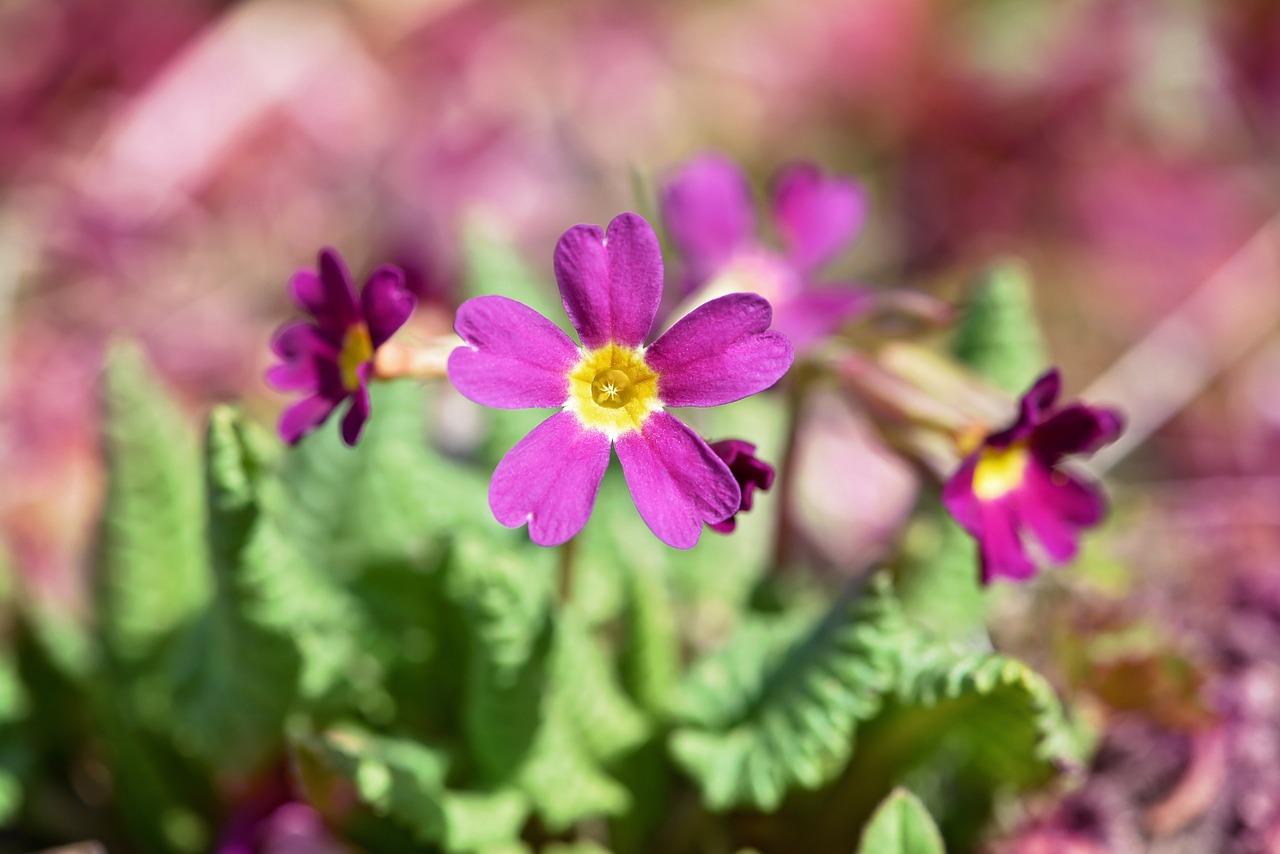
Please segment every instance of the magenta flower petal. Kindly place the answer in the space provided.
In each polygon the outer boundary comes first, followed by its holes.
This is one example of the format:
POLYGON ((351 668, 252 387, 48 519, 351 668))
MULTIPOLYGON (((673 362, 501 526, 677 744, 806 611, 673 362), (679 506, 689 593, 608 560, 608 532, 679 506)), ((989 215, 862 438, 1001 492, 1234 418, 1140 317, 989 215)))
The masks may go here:
POLYGON ((302 309, 314 317, 319 328, 326 333, 337 335, 339 339, 334 344, 340 344, 341 335, 353 324, 361 320, 361 314, 353 282, 344 262, 334 250, 327 248, 318 253, 318 273, 308 270, 299 271, 291 278, 290 285, 295 300, 302 309))
POLYGON ((643 344, 651 328, 661 300, 663 280, 663 264, 658 240, 651 226, 635 213, 623 213, 616 217, 603 233, 598 226, 580 225, 569 229, 558 242, 554 255, 554 268, 565 309, 584 346, 594 349, 611 342, 634 348, 643 344))
POLYGON ((753 200, 747 178, 731 161, 719 154, 706 154, 690 160, 663 184, 660 193, 660 203, 663 219, 673 242, 681 253, 690 269, 690 285, 695 286, 709 277, 751 239, 756 227, 753 200))
POLYGON ((468 346, 456 348, 450 355, 447 368, 450 381, 464 395, 475 402, 496 408, 511 409, 563 406, 568 396, 568 372, 579 357, 578 349, 564 332, 540 314, 522 303, 501 296, 484 296, 468 300, 458 310, 454 328, 468 346))
POLYGON ((1107 509, 1106 498, 1098 487, 1071 473, 1051 470, 1038 466, 1029 466, 1027 474, 1027 490, 1041 506, 1052 508, 1054 512, 1077 528, 1089 527, 1098 524, 1104 519, 1107 509))
POLYGON ((342 422, 342 436, 345 443, 353 448, 357 443, 371 412, 371 404, 368 388, 368 384, 372 370, 372 364, 366 363, 358 367, 359 386, 349 394, 352 402, 342 422))
POLYGON ((984 505, 981 510, 983 518, 982 523, 983 536, 979 540, 979 547, 982 582, 986 584, 999 577, 1020 581, 1033 577, 1037 568, 1026 553, 1017 530, 1017 522, 1008 506, 1002 503, 984 505))
POLYGON ((1118 437, 1123 430, 1123 417, 1113 409, 1073 404, 1060 409, 1042 423, 1035 431, 1035 444, 1037 452, 1048 458, 1055 460, 1066 455, 1080 453, 1091 453, 1118 437))
POLYGON ((583 429, 576 416, 567 411, 560 411, 542 422, 504 456, 494 473, 489 490, 490 507, 496 519, 506 527, 518 527, 528 522, 530 538, 539 545, 552 546, 566 542, 581 530, 588 520, 609 459, 610 441, 604 433, 583 429))
POLYGON ((811 290, 798 294, 775 307, 773 327, 787 336, 797 351, 803 351, 813 344, 839 331, 855 318, 868 312, 874 304, 875 296, 871 290, 855 286, 844 286, 811 290))
POLYGON ((782 333, 767 331, 773 316, 767 300, 753 294, 730 294, 703 304, 675 324, 646 351, 645 360, 659 375, 659 395, 666 406, 713 406, 735 401, 770 387, 786 373, 795 357, 792 345, 782 333))
POLYGON ((703 523, 718 523, 730 517, 739 507, 741 495, 738 485, 728 466, 695 432, 669 413, 659 411, 649 417, 641 431, 627 433, 617 440, 616 447, 626 480, 641 517, 659 539, 671 546, 684 549, 693 547, 698 541, 703 523))
POLYGON ((336 407, 337 401, 315 394, 302 399, 289 407, 282 413, 279 424, 279 431, 282 438, 288 444, 296 444, 302 436, 322 423, 336 407))
POLYGON ((825 176, 812 164, 800 164, 785 169, 778 177, 773 196, 773 215, 793 263, 801 270, 811 271, 831 260, 844 249, 864 223, 868 208, 865 194, 857 183, 849 179, 825 176))
POLYGON ((1040 544, 1047 556, 1054 562, 1063 562, 1074 558, 1078 550, 1079 529, 1057 513, 1053 505, 1044 503, 1029 490, 1008 499, 1016 508, 1016 516, 1020 522, 1040 544))
POLYGON ((399 268, 387 265, 374 271, 366 283, 361 294, 361 306, 372 344, 375 350, 383 345, 409 318, 416 307, 417 298, 406 289, 404 274, 399 268))
POLYGON ((317 391, 321 384, 318 366, 319 360, 336 358, 333 348, 312 324, 295 322, 284 326, 273 338, 271 344, 272 352, 283 361, 270 367, 266 373, 267 382, 279 391, 317 391))
POLYGON ((1018 417, 1008 428, 990 436, 988 442, 995 446, 1005 446, 1030 435, 1043 420, 1044 413, 1050 409, 1056 401, 1061 391, 1061 381, 1060 374, 1056 368, 1050 370, 1035 381, 1031 388, 1020 400, 1018 417))

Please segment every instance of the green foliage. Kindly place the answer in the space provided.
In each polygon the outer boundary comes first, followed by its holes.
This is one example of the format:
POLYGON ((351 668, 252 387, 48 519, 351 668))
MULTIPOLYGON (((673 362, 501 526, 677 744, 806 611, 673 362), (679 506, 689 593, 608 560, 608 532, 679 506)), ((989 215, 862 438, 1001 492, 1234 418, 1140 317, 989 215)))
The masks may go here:
POLYGON ((265 524, 258 494, 273 449, 270 443, 230 408, 214 409, 207 431, 205 472, 208 494, 208 548, 214 593, 205 606, 175 633, 164 659, 165 668, 157 675, 172 694, 172 707, 164 717, 170 720, 179 744, 224 769, 246 770, 263 765, 280 749, 283 718, 293 698, 298 664, 294 646, 280 631, 267 628, 255 619, 262 607, 261 582, 275 570, 277 554, 261 548, 260 527, 265 524))
MULTIPOLYGON (((762 613, 751 611, 752 593, 770 573, 768 496, 730 538, 707 533, 699 547, 682 553, 663 547, 642 523, 616 470, 606 477, 588 530, 565 549, 542 549, 492 521, 486 501, 488 471, 447 460, 432 448, 428 396, 416 383, 379 384, 373 391, 373 417, 357 449, 342 446, 336 429, 321 429, 284 454, 275 439, 223 406, 210 414, 202 465, 175 409, 134 349, 114 352, 104 392, 110 482, 101 540, 98 637, 37 620, 51 663, 70 684, 63 706, 83 704, 82 725, 112 770, 113 805, 138 850, 174 854, 208 849, 225 817, 222 780, 245 782, 290 754, 310 801, 368 851, 425 849, 492 854, 538 850, 533 840, 608 829, 612 849, 636 853, 671 833, 670 815, 684 809, 677 771, 692 780, 705 808, 762 810, 814 850, 849 844, 894 783, 926 768, 935 780, 977 780, 979 817, 999 788, 1035 785, 1078 752, 1050 686, 1022 664, 972 647, 976 635, 954 632, 929 597, 962 591, 941 559, 960 550, 944 532, 911 558, 945 572, 905 577, 905 609, 882 577, 819 609, 815 595, 785 591, 762 613), (723 647, 683 668, 682 651, 705 644, 706 628, 683 618, 707 613, 735 631, 723 647), (968 650, 940 642, 911 618, 970 642, 968 650)), ((776 461, 786 416, 777 402, 763 399, 692 416, 704 435, 745 437, 776 461)), ((864 852, 933 850, 919 804, 903 793, 881 808, 864 841, 864 852)), ((0 723, 26 726, 30 704, 19 672, 0 655, 0 723)), ((26 768, 0 737, 0 819, 26 809, 19 788, 26 768)), ((928 786, 918 788, 949 835, 959 806, 928 786)), ((513 256, 506 268, 476 257, 470 276, 487 281, 521 273, 513 256)), ((603 851, 582 841, 540 850, 603 851)), ((965 601, 957 624, 972 625, 973 603, 965 601)))
POLYGON ((878 808, 864 831, 857 854, 945 854, 943 842, 937 828, 925 807, 915 796, 905 789, 896 789, 878 808))
POLYGON ((793 621, 772 620, 746 624, 724 649, 698 664, 680 686, 673 709, 680 726, 670 744, 676 763, 697 782, 709 807, 715 811, 743 805, 770 811, 778 806, 792 787, 814 789, 836 777, 850 758, 858 725, 875 714, 894 681, 894 649, 907 629, 898 605, 882 583, 871 590, 846 595, 818 623, 795 625, 793 621))
POLYGON ((467 614, 473 640, 463 707, 468 746, 481 772, 484 786, 515 786, 524 792, 549 829, 562 829, 587 816, 617 814, 629 805, 628 793, 607 772, 606 765, 640 743, 647 733, 644 719, 621 691, 606 653, 574 610, 562 610, 551 620, 551 580, 553 551, 505 551, 492 543, 463 541, 456 552, 451 583, 452 595, 467 614))
POLYGON ((446 753, 411 739, 379 735, 353 725, 341 725, 320 733, 303 733, 295 739, 295 748, 305 756, 304 781, 314 802, 326 801, 325 789, 332 785, 331 774, 352 784, 359 800, 381 816, 387 816, 406 827, 419 843, 440 845, 448 852, 481 851, 516 840, 530 809, 527 800, 518 792, 508 789, 480 793, 451 791, 445 784, 451 761, 446 753))
POLYGON ((645 719, 623 693, 604 650, 572 610, 562 610, 557 617, 555 642, 542 728, 521 774, 522 783, 549 828, 557 831, 591 815, 618 815, 630 806, 630 795, 608 771, 610 765, 640 745, 648 734, 645 719))
POLYGON ((991 268, 977 282, 952 343, 952 350, 956 357, 999 388, 1012 394, 1023 393, 1045 368, 1046 358, 1044 343, 1033 311, 1031 275, 1024 265, 1015 261, 1007 261, 991 268))
POLYGON ((203 606, 211 592, 204 551, 199 472, 194 442, 176 407, 167 398, 139 349, 132 345, 117 345, 109 352, 103 387, 104 445, 108 474, 106 505, 100 533, 98 616, 106 643, 115 657, 135 661, 154 651, 161 640, 203 606))
POLYGON ((305 438, 289 455, 264 499, 275 521, 256 546, 276 554, 272 571, 262 577, 262 622, 293 637, 302 655, 301 692, 304 700, 385 720, 394 714, 397 706, 386 686, 398 668, 421 670, 436 664, 447 670, 451 653, 432 633, 442 599, 440 573, 452 530, 497 526, 488 519, 483 479, 438 456, 426 442, 424 397, 414 383, 398 382, 373 388, 373 416, 357 448, 342 446, 336 430, 322 430, 305 438))
POLYGON ((677 692, 674 710, 680 725, 670 745, 677 764, 697 783, 710 809, 742 807, 773 811, 794 790, 813 790, 842 777, 830 798, 854 797, 862 806, 843 803, 830 809, 868 810, 900 776, 945 749, 962 752, 965 766, 978 771, 988 787, 1032 785, 1046 780, 1057 765, 1075 756, 1073 734, 1049 685, 1025 665, 995 654, 955 652, 910 624, 882 578, 864 593, 847 595, 817 624, 798 624, 785 618, 747 623, 723 650, 696 664, 677 692))
POLYGON ((840 810, 853 828, 898 781, 907 780, 926 798, 948 837, 961 849, 968 848, 993 809, 996 793, 1043 785, 1059 769, 1080 762, 1081 743, 1048 683, 1025 664, 998 654, 959 650, 918 635, 900 646, 897 686, 880 713, 864 727, 862 745, 843 774, 836 800, 827 802, 824 808, 840 810))
POLYGON ((631 697, 649 714, 658 715, 664 711, 679 679, 680 657, 679 640, 671 594, 664 579, 651 569, 636 568, 626 572, 625 632, 621 663, 625 684, 631 697))
POLYGON ((901 730, 908 727, 917 737, 909 744, 903 742, 896 761, 907 768, 946 743, 964 756, 967 764, 994 785, 1023 787, 1045 782, 1059 766, 1077 764, 1082 760, 1079 735, 1066 718, 1056 694, 1045 679, 1022 662, 995 653, 956 652, 942 645, 918 643, 914 649, 904 647, 895 707, 887 711, 884 725, 901 730))

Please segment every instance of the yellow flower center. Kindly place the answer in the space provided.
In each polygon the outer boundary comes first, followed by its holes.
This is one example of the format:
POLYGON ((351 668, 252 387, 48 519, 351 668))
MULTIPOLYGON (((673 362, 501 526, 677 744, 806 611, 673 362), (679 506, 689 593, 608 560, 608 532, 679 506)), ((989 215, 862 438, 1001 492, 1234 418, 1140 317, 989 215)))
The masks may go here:
POLYGON ((989 448, 982 451, 975 469, 973 480, 973 493, 981 500, 992 500, 1000 498, 1018 488, 1022 485, 1029 458, 1025 443, 1016 442, 1005 448, 989 448))
POLYGON ((360 384, 358 369, 363 363, 370 361, 373 357, 373 348, 369 332, 364 323, 358 323, 350 328, 344 338, 342 348, 338 358, 338 362, 343 384, 347 391, 352 392, 358 389, 360 384))
POLYGON ((639 430, 651 412, 662 410, 662 405, 657 394, 657 375, 645 362, 642 350, 627 348, 611 343, 597 349, 584 351, 582 357, 569 372, 569 396, 565 407, 575 413, 585 428, 600 431, 614 439, 632 430, 639 430))

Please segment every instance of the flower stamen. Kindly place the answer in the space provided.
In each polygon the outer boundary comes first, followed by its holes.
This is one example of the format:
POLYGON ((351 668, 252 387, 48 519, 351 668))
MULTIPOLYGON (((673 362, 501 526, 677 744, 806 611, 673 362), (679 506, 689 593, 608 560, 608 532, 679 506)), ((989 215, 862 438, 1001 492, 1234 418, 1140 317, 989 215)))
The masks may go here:
POLYGON ((1019 488, 1022 484, 1028 461, 1028 452, 1024 442, 1016 442, 1010 446, 1002 448, 988 448, 982 451, 975 469, 973 479, 973 492, 976 497, 984 501, 998 499, 1019 488))
POLYGON ((365 323, 358 323, 350 327, 343 339, 343 343, 338 362, 343 384, 348 392, 353 392, 359 388, 361 384, 358 372, 359 367, 373 358, 374 352, 369 331, 365 323))

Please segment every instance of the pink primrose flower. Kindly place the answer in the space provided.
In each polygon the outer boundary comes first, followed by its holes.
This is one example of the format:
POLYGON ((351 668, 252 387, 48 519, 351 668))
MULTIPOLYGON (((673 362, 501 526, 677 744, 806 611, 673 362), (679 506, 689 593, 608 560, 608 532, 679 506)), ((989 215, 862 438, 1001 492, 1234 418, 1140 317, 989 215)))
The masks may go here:
POLYGON ((1054 562, 1065 562, 1076 555, 1080 530, 1098 524, 1106 514, 1106 500, 1096 485, 1058 466, 1066 455, 1091 453, 1118 437, 1123 429, 1123 418, 1114 410, 1078 404, 1054 407, 1062 385, 1056 368, 1038 379, 1020 402, 1020 415, 1009 428, 986 437, 944 486, 942 497, 948 512, 978 541, 983 584, 1000 577, 1023 581, 1034 575, 1037 568, 1028 550, 1030 538, 1054 562))
POLYGON ((772 218, 783 244, 783 252, 775 251, 758 240, 755 207, 748 179, 732 161, 718 154, 706 154, 690 160, 664 182, 659 196, 663 219, 687 266, 683 283, 687 295, 700 288, 758 291, 769 299, 775 310, 774 325, 801 349, 841 329, 849 320, 873 308, 874 291, 852 284, 818 284, 816 272, 846 249, 862 226, 868 211, 864 191, 851 179, 825 175, 815 165, 804 163, 784 168, 774 180, 771 202, 772 218))
POLYGON ((349 398, 352 402, 341 424, 344 443, 354 447, 370 415, 368 384, 373 375, 374 353, 410 318, 417 300, 405 287, 403 274, 397 267, 383 266, 372 273, 358 298, 351 277, 341 257, 332 248, 320 251, 317 271, 302 269, 291 278, 290 287, 294 301, 314 320, 287 324, 272 338, 272 352, 283 361, 267 370, 266 380, 278 390, 305 393, 305 397, 284 411, 278 424, 281 437, 291 445, 324 422, 337 407, 349 398))
POLYGON ((496 520, 511 528, 528 523, 532 541, 546 546, 564 543, 587 523, 613 446, 641 518, 663 542, 681 549, 697 544, 703 523, 722 523, 740 509, 742 493, 730 468, 702 438, 667 410, 671 406, 714 406, 738 400, 774 385, 791 366, 794 349, 783 334, 767 331, 773 315, 769 303, 757 294, 733 293, 708 302, 681 319, 653 343, 645 346, 662 297, 663 265, 657 236, 642 216, 624 212, 603 229, 590 225, 574 226, 560 238, 554 254, 554 268, 565 310, 582 343, 579 347, 555 324, 522 303, 500 296, 473 297, 459 308, 454 327, 467 345, 453 350, 448 363, 449 380, 471 401, 497 408, 560 408, 511 449, 495 470, 488 495, 496 520))

